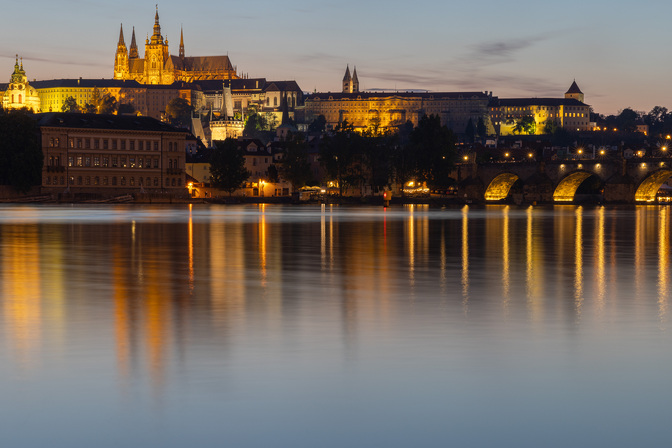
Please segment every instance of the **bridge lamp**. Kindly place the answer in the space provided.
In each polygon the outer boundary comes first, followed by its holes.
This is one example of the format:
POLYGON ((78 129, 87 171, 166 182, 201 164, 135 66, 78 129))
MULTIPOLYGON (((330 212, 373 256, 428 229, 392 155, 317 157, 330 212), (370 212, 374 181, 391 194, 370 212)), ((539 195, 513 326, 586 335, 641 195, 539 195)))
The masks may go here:
POLYGON ((504 157, 507 158, 511 155, 507 152, 505 154, 504 152, 504 157))
POLYGON ((466 155, 462 158, 466 161, 470 160, 468 159, 470 158, 466 155))
POLYGON ((533 153, 528 153, 528 157, 531 158, 533 158, 533 153))
POLYGON ((662 146, 661 149, 661 151, 665 152, 667 150, 667 146, 662 146))
POLYGON ((666 139, 669 140, 672 138, 672 136, 670 135, 666 135, 666 139))
POLYGON ((606 151, 603 149, 599 151, 600 156, 601 155, 605 155, 606 151))

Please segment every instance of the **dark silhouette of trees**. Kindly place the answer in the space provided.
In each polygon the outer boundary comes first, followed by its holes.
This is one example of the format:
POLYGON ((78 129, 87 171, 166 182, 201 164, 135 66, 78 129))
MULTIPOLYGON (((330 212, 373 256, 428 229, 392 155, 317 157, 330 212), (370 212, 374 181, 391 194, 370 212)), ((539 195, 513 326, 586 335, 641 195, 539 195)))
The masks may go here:
POLYGON ((81 112, 81 110, 75 98, 71 96, 68 96, 64 101, 60 111, 64 112, 77 113, 81 112))
POLYGON ((326 129, 326 119, 324 115, 319 115, 318 117, 314 119, 312 123, 309 125, 308 130, 309 133, 323 133, 326 129))
POLYGON ((210 166, 211 178, 211 182, 214 187, 228 192, 231 197, 233 192, 241 187, 251 174, 245 167, 245 161, 243 152, 238 146, 236 140, 230 138, 216 143, 211 155, 210 166))
POLYGON ((306 185, 313 180, 310 164, 307 151, 308 147, 302 134, 290 134, 285 142, 284 154, 280 167, 280 173, 284 179, 291 183, 293 191, 306 185))
POLYGON ((41 146, 39 128, 32 115, 22 111, 12 111, 0 115, 0 185, 10 185, 19 192, 25 193, 33 186, 40 185, 41 181, 43 162, 43 154, 41 146))
POLYGON ((166 115, 168 120, 172 125, 180 127, 190 128, 191 126, 192 115, 194 108, 188 101, 182 98, 176 97, 169 102, 166 107, 166 115))

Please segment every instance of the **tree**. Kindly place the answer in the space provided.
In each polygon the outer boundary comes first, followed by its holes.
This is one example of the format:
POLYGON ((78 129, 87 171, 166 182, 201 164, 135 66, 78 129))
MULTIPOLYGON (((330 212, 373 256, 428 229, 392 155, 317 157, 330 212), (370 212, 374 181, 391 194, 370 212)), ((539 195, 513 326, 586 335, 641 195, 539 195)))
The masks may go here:
POLYGON ((482 116, 480 116, 477 123, 477 133, 480 138, 485 138, 487 133, 487 129, 484 120, 482 116))
POLYGON ((115 97, 108 93, 102 96, 98 104, 98 114, 112 114, 116 113, 117 109, 117 101, 115 97))
POLYGON ((424 115, 417 126, 410 135, 409 149, 415 154, 415 172, 418 181, 426 181, 429 185, 439 187, 450 186, 454 181, 449 177, 457 157, 455 146, 456 139, 453 133, 446 126, 442 126, 438 115, 424 115))
POLYGON ((41 148, 39 128, 34 118, 25 112, 17 111, 12 111, 8 113, 0 115, 0 185, 10 185, 20 192, 25 193, 33 186, 40 185, 41 181, 43 162, 43 153, 41 148))
POLYGON ((118 106, 118 114, 126 114, 131 115, 136 113, 136 111, 132 103, 119 103, 118 106))
POLYGON ((313 180, 310 164, 307 151, 308 147, 302 135, 290 133, 285 143, 284 155, 280 167, 280 172, 283 178, 291 183, 293 191, 301 187, 306 185, 313 180))
POLYGON ((68 112, 77 113, 81 112, 80 108, 75 98, 71 96, 68 96, 64 101, 63 106, 62 104, 61 111, 64 112, 68 112))
POLYGON ((83 110, 84 113, 91 114, 96 114, 97 112, 97 106, 91 103, 85 103, 83 110))
POLYGON ((318 117, 314 119, 308 127, 308 132, 311 133, 323 133, 326 129, 326 119, 324 115, 319 115, 318 117))
POLYGON ((467 124, 465 131, 465 133, 470 142, 473 143, 475 139, 475 133, 476 133, 472 119, 470 118, 467 124))
POLYGON ((172 125, 180 127, 191 127, 192 114, 195 108, 186 100, 178 97, 171 100, 166 107, 166 115, 168 120, 172 125))
POLYGON ((555 133, 558 128, 558 126, 555 121, 551 119, 547 119, 544 123, 543 133, 551 135, 555 133))
POLYGON ((356 185, 358 181, 362 181, 361 170, 361 163, 357 163, 361 154, 360 150, 361 136, 354 132, 354 128, 346 119, 338 125, 333 134, 325 137, 322 141, 320 147, 320 161, 330 179, 337 181, 339 189, 339 196, 342 197, 344 188, 349 185, 356 185))
POLYGON ((236 140, 228 138, 222 142, 216 142, 215 146, 211 155, 210 166, 211 182, 214 187, 228 192, 230 197, 233 192, 241 187, 251 174, 245 167, 245 161, 243 152, 238 146, 236 140))
POLYGON ((248 138, 255 138, 259 136, 259 133, 263 132, 266 129, 267 125, 266 119, 260 114, 253 111, 247 118, 243 132, 243 135, 248 138))
POLYGON ((529 115, 526 115, 517 120, 513 129, 513 132, 518 134, 523 133, 533 135, 536 131, 536 122, 533 116, 529 115))
POLYGON ((640 118, 639 113, 628 107, 620 111, 618 115, 615 119, 617 128, 624 132, 634 132, 637 127, 637 123, 640 118))

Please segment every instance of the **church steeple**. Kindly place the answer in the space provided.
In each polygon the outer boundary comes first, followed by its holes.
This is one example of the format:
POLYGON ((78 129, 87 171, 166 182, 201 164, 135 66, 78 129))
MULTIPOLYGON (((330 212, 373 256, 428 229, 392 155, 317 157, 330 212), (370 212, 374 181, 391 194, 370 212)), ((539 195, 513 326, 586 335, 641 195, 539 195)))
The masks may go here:
POLYGON ((133 26, 131 45, 130 43, 129 54, 129 58, 137 58, 139 57, 138 50, 136 42, 135 31, 133 26))
POLYGON ((355 65, 353 72, 352 81, 351 86, 352 84, 352 93, 356 93, 359 92, 359 83, 357 75, 356 67, 355 65))
POLYGON ((343 93, 351 93, 351 89, 352 79, 349 68, 349 65, 347 65, 345 74, 343 78, 343 93))
POLYGON ((182 59, 184 59, 185 55, 184 44, 183 38, 183 34, 182 25, 181 28, 180 40, 179 53, 179 57, 182 59))
POLYGON ((154 44, 161 44, 163 43, 163 39, 161 35, 161 28, 159 23, 158 4, 156 5, 155 22, 153 30, 153 34, 151 38, 151 43, 154 44))
POLYGON ((129 69, 128 58, 128 54, 124 39, 123 32, 123 23, 120 27, 120 32, 118 44, 115 57, 114 74, 114 79, 125 79, 128 74, 129 69))

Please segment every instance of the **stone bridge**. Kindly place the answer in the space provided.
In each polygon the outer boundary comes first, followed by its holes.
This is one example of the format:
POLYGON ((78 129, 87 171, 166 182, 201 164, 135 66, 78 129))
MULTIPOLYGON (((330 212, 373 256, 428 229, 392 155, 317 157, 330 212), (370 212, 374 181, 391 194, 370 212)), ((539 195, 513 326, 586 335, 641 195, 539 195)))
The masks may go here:
POLYGON ((672 158, 634 158, 632 159, 606 159, 562 160, 474 163, 457 164, 453 176, 457 181, 459 197, 467 200, 495 202, 509 200, 528 203, 572 202, 578 199, 577 191, 584 182, 592 178, 590 193, 597 200, 612 203, 650 203, 656 201, 658 189, 672 176, 672 158))

